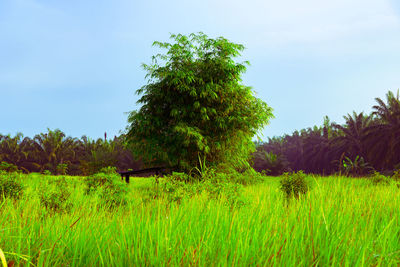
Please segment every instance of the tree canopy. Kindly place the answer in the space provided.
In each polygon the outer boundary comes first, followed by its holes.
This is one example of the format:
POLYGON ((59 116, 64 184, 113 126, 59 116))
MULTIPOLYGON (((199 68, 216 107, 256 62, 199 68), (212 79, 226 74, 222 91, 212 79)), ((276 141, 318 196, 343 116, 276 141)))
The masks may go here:
POLYGON ((32 172, 42 172, 46 170, 54 174, 89 175, 100 171, 102 168, 110 166, 116 167, 120 172, 130 168, 141 169, 141 162, 137 161, 132 157, 132 153, 125 148, 125 136, 116 136, 112 139, 108 140, 106 138, 94 140, 84 136, 79 139, 68 136, 59 129, 54 130, 48 129, 48 132, 37 134, 33 138, 25 137, 20 132, 14 136, 0 134, 0 172, 8 163, 27 173, 32 172))
POLYGON ((346 123, 342 125, 331 123, 326 116, 323 126, 304 129, 280 137, 269 138, 268 142, 258 145, 253 167, 259 171, 266 169, 274 170, 278 165, 283 169, 290 169, 294 171, 303 170, 308 173, 331 174, 336 172, 343 173, 349 166, 351 175, 363 175, 367 172, 374 170, 389 174, 400 168, 400 94, 398 89, 396 94, 389 90, 386 96, 386 102, 380 98, 375 98, 377 104, 372 107, 373 113, 367 114, 354 112, 344 117, 346 123), (271 153, 275 154, 276 161, 271 162, 271 153))
POLYGON ((241 76, 246 70, 247 61, 243 62, 235 62, 234 58, 240 56, 240 52, 244 49, 243 45, 233 43, 222 37, 214 39, 208 37, 202 33, 187 35, 171 35, 172 43, 155 41, 153 45, 166 50, 166 53, 153 56, 151 65, 143 64, 143 68, 147 73, 148 83, 136 91, 141 97, 137 102, 142 105, 139 111, 132 111, 128 116, 127 138, 134 154, 142 159, 145 164, 149 165, 166 164, 170 166, 175 166, 182 170, 187 170, 199 164, 199 157, 210 165, 225 163, 240 168, 248 165, 249 156, 254 150, 253 136, 266 125, 273 116, 271 108, 264 102, 256 97, 251 87, 242 84, 241 76))

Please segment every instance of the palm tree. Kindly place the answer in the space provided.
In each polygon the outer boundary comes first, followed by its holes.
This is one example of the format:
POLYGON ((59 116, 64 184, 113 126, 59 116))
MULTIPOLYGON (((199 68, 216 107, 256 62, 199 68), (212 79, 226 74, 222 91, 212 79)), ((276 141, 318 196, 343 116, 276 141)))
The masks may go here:
POLYGON ((332 139, 332 144, 336 146, 335 152, 338 156, 343 154, 342 158, 346 156, 353 159, 357 156, 364 157, 362 158, 367 159, 366 156, 365 146, 363 140, 366 134, 366 129, 371 125, 372 119, 372 115, 364 115, 363 112, 357 114, 354 110, 352 115, 342 116, 345 120, 345 125, 341 125, 334 123, 333 127, 340 132, 336 137, 332 139))
POLYGON ((378 104, 373 107, 374 111, 372 115, 376 116, 372 124, 367 128, 367 132, 364 138, 368 148, 368 154, 376 167, 381 170, 389 170, 393 169, 395 165, 400 163, 400 105, 399 90, 396 96, 390 91, 386 94, 387 104, 381 98, 375 98, 378 104))
POLYGON ((26 155, 21 149, 21 143, 23 138, 23 134, 22 133, 18 133, 13 137, 9 136, 11 135, 3 136, 0 140, 0 158, 1 160, 18 166, 18 165, 26 159, 26 155))
POLYGON ((288 160, 291 170, 295 171, 304 170, 304 160, 303 145, 303 141, 302 137, 298 131, 294 131, 292 135, 285 135, 284 138, 284 152, 283 152, 286 159, 288 160))
POLYGON ((303 142, 304 160, 305 164, 304 169, 305 172, 314 173, 322 173, 323 171, 326 160, 328 146, 325 138, 322 133, 321 128, 314 126, 313 128, 309 128, 302 132, 303 142))
POLYGON ((333 160, 335 155, 331 153, 332 151, 331 139, 335 137, 337 133, 333 127, 333 123, 331 123, 329 117, 325 115, 323 126, 321 127, 314 126, 313 128, 309 128, 301 131, 301 135, 303 140, 303 149, 304 171, 314 173, 328 174, 332 173, 334 170, 333 160))
POLYGON ((53 131, 48 128, 48 132, 39 134, 34 137, 35 146, 36 152, 35 150, 36 156, 39 162, 38 163, 41 167, 41 171, 47 169, 54 173, 58 172, 57 171, 57 167, 59 164, 70 163, 74 159, 75 153, 74 149, 75 147, 76 139, 70 137, 66 137, 64 133, 58 129, 53 131))

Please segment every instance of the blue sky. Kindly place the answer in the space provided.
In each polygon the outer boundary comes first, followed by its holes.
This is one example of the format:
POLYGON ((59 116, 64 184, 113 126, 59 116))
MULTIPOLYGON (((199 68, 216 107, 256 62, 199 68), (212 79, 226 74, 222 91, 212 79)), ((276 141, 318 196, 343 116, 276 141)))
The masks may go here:
POLYGON ((353 111, 370 113, 375 97, 384 98, 388 90, 396 91, 400 86, 400 0, 339 0, 333 1, 305 0, 301 1, 291 0, 274 1, 270 0, 209 0, 197 1, 173 0, 167 1, 89 0, 85 1, 75 0, 56 1, 44 0, 0 0, 0 134, 24 133, 27 137, 56 127, 75 138, 84 135, 94 138, 102 137, 106 130, 110 137, 117 134, 127 126, 125 112, 137 109, 135 90, 145 85, 144 72, 140 67, 141 63, 150 63, 151 56, 157 52, 151 45, 154 40, 167 41, 170 33, 188 33, 201 31, 212 37, 222 36, 246 47, 240 60, 249 60, 251 64, 243 78, 243 83, 252 86, 259 97, 274 109, 275 118, 262 132, 264 138, 291 133, 295 130, 322 124, 325 114, 338 123, 343 123, 342 116, 353 111))

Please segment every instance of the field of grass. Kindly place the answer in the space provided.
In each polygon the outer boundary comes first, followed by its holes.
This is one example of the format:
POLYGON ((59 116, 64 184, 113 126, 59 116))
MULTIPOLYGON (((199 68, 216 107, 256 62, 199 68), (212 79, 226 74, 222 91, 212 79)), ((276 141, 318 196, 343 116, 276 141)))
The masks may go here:
POLYGON ((279 187, 279 178, 267 176, 263 182, 234 189, 237 195, 231 196, 232 191, 222 187, 215 191, 204 190, 187 197, 176 197, 177 192, 173 190, 158 190, 153 178, 133 178, 128 186, 126 205, 110 207, 102 203, 99 194, 85 194, 84 177, 65 177, 66 183, 57 185, 71 192, 66 206, 54 211, 46 208, 39 195, 49 188, 42 185, 60 177, 32 174, 19 176, 24 186, 24 192, 20 199, 3 197, 0 201, 0 247, 10 265, 33 266, 238 266, 371 266, 400 266, 400 189, 393 183, 389 185, 373 185, 366 179, 353 179, 342 177, 309 177, 313 187, 307 194, 288 202, 279 187))

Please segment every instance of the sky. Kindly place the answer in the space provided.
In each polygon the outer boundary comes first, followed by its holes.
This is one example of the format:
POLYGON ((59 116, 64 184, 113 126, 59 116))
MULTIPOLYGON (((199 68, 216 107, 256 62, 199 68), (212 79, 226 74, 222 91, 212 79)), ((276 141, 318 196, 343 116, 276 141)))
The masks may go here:
POLYGON ((337 0, 333 1, 307 0, 300 1, 294 0, 206 0, 198 1, 176 0, 149 0, 145 1, 125 0, 62 0, 58 1, 42 0, 0 0, 0 133, 13 135, 19 132, 31 137, 49 129, 60 129, 69 136, 99 138, 107 132, 108 136, 118 135, 127 125, 127 112, 141 108, 136 103, 139 97, 135 91, 146 84, 145 72, 141 67, 141 63, 151 63, 151 57, 160 51, 152 46, 153 41, 169 41, 170 33, 188 34, 201 31, 213 38, 222 36, 235 43, 243 44, 246 48, 238 61, 248 60, 251 64, 243 76, 243 84, 252 86, 257 96, 273 108, 274 119, 261 132, 262 139, 291 133, 296 130, 322 124, 324 115, 338 123, 344 123, 343 115, 354 111, 370 113, 377 97, 384 99, 388 90, 395 92, 400 86, 400 0, 337 0))

